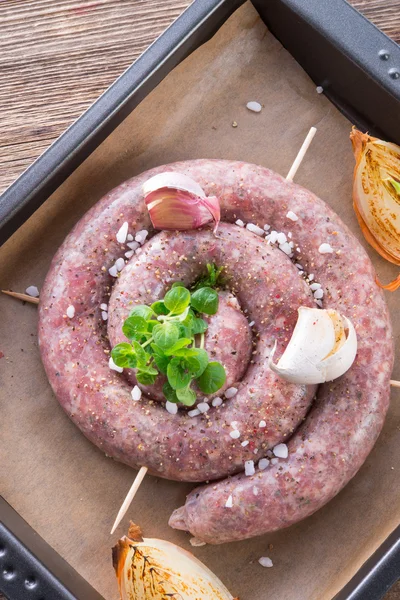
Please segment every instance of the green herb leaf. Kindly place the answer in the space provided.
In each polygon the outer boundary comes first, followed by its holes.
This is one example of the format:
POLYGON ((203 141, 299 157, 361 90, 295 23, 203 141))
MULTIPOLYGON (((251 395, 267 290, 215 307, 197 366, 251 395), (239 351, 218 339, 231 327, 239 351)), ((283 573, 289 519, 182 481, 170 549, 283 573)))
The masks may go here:
POLYGON ((194 291, 203 287, 209 287, 213 288, 217 286, 219 282, 218 281, 220 277, 223 270, 223 266, 217 269, 215 264, 207 264, 207 274, 199 279, 191 289, 194 291))
POLYGON ((165 354, 168 356, 174 355, 178 350, 180 350, 185 347, 192 343, 193 340, 190 338, 180 338, 173 346, 165 350, 165 354))
POLYGON ((167 374, 167 368, 171 358, 166 355, 160 347, 156 344, 151 344, 151 347, 153 351, 154 360, 160 372, 164 374, 167 374))
POLYGON ((125 336, 129 339, 134 339, 135 337, 142 336, 148 332, 148 328, 146 320, 140 316, 132 316, 127 318, 122 326, 122 330, 125 336))
POLYGON ((177 399, 182 403, 187 406, 192 406, 196 401, 196 395, 194 391, 188 386, 188 387, 177 389, 176 392, 177 399))
POLYGON ((143 318, 147 321, 153 316, 154 312, 149 306, 143 305, 139 305, 135 307, 134 307, 129 316, 139 316, 143 318))
POLYGON ((136 341, 132 341, 132 345, 137 361, 137 366, 140 368, 145 366, 150 357, 145 351, 140 344, 136 341))
POLYGON ((176 403, 179 401, 177 395, 175 391, 167 381, 163 386, 163 392, 166 399, 170 402, 176 403))
POLYGON ((194 335, 198 334, 203 333, 207 330, 208 326, 208 324, 203 319, 199 318, 195 318, 193 321, 192 326, 192 332, 194 335))
POLYGON ((224 368, 222 364, 218 362, 210 362, 200 377, 196 381, 201 391, 206 394, 211 394, 215 392, 221 388, 224 384, 226 380, 226 373, 224 368))
POLYGON ((153 328, 157 325, 159 325, 160 322, 156 320, 148 320, 147 323, 149 331, 152 332, 153 328))
POLYGON ((157 345, 161 347, 161 349, 165 350, 171 347, 176 343, 180 336, 179 326, 175 323, 167 321, 154 327, 152 332, 154 340, 157 345))
POLYGON ((190 302, 190 292, 186 288, 181 286, 177 286, 172 288, 164 297, 164 303, 171 313, 176 314, 180 314, 189 306, 190 302))
POLYGON ((143 385, 151 385, 155 383, 157 375, 153 375, 148 373, 144 371, 138 371, 136 375, 136 377, 137 381, 143 385))
POLYGON ((184 282, 178 281, 176 282, 174 282, 171 287, 173 288, 176 287, 184 287, 184 288, 186 287, 184 282))
POLYGON ((119 344, 118 344, 112 349, 111 354, 113 360, 116 365, 120 367, 127 368, 135 368, 137 364, 137 361, 135 353, 130 343, 124 342, 119 344))
POLYGON ((214 290, 208 287, 204 287, 199 289, 192 294, 191 301, 191 305, 199 312, 211 315, 215 314, 217 311, 219 302, 218 293, 214 290))
POLYGON ((185 359, 180 357, 176 357, 171 360, 167 368, 167 373, 168 381, 172 388, 176 390, 187 386, 190 382, 192 378, 186 363, 185 359))
POLYGON ((163 301, 155 301, 151 306, 151 308, 155 314, 160 315, 167 315, 169 312, 163 301))
POLYGON ((203 349, 197 348, 188 348, 176 351, 176 356, 181 357, 185 359, 186 367, 189 372, 193 378, 197 378, 203 373, 207 366, 208 362, 208 356, 207 352, 203 349))

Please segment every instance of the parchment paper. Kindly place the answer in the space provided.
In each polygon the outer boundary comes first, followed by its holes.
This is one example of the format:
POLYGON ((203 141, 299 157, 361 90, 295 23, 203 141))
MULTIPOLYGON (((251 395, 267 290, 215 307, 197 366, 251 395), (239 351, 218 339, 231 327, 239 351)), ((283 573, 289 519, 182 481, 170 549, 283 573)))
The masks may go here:
MULTIPOLYGON (((175 70, 157 88, 4 246, 0 254, 0 287, 23 291, 30 284, 41 285, 55 250, 81 215, 111 188, 131 176, 156 165, 182 159, 212 157, 243 160, 265 165, 285 175, 311 125, 318 126, 318 133, 295 180, 326 200, 341 216, 366 247, 351 207, 352 174, 354 161, 349 140, 350 124, 323 96, 316 93, 315 85, 268 31, 251 5, 245 5, 225 24, 216 36, 175 70), (252 99, 264 105, 261 114, 250 113, 244 105, 252 99)), ((36 308, 2 296, 0 317, 1 383, 1 492, 29 523, 108 600, 118 597, 109 549, 126 530, 129 517, 141 525, 147 537, 162 537, 190 549, 188 535, 168 528, 167 521, 172 509, 182 504, 190 486, 147 476, 132 506, 115 536, 109 535, 111 525, 136 472, 109 459, 88 442, 62 411, 53 395, 41 365, 36 337, 37 315, 36 308)), ((193 549, 194 553, 219 575, 232 592, 244 600, 291 599, 330 600, 400 521, 400 480, 396 446, 400 434, 398 425, 400 390, 392 390, 392 406, 379 441, 360 472, 336 498, 310 518, 286 530, 252 540, 216 547, 209 546, 193 549), (256 562, 260 556, 271 556, 275 567, 264 569, 256 562)), ((368 251, 382 280, 389 281, 398 272, 367 246, 368 251)), ((400 330, 398 293, 387 295, 398 339, 400 330)), ((400 379, 398 363, 392 377, 400 379)))

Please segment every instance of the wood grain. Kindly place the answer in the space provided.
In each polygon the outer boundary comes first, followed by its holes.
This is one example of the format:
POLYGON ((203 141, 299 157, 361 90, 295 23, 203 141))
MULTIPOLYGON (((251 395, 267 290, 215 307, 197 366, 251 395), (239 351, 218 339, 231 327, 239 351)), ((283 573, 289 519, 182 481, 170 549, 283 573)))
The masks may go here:
POLYGON ((95 1, 49 0, 0 0, 0 105, 1 109, 0 130, 0 193, 72 123, 162 32, 190 4, 192 0, 99 0, 95 1))
POLYGON ((400 0, 349 0, 352 5, 363 14, 385 33, 395 41, 400 44, 400 0))
MULTIPOLYGON (((0 0, 0 105, 1 109, 0 130, 0 193, 56 139, 158 36, 191 2, 191 0, 85 0, 0 0)), ((396 40, 400 42, 400 0, 351 0, 352 4, 396 40)))

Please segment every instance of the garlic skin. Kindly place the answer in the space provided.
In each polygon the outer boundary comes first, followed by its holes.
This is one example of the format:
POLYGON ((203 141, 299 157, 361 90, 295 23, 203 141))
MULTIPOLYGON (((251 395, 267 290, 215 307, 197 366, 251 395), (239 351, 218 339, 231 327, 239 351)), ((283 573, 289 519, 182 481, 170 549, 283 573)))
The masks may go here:
POLYGON ((269 358, 269 367, 278 375, 291 383, 308 385, 323 383, 337 378, 344 374, 351 366, 355 359, 357 351, 357 336, 353 325, 350 320, 331 309, 324 310, 305 307, 298 307, 298 319, 291 338, 282 356, 276 364, 272 361, 277 347, 276 341, 269 358))
POLYGON ((113 548, 113 562, 118 581, 121 600, 163 600, 168 597, 184 600, 191 600, 198 598, 204 600, 235 600, 219 579, 202 563, 189 552, 165 540, 141 538, 140 528, 135 528, 139 533, 134 539, 123 536, 113 548))
POLYGON ((149 214, 154 228, 164 230, 185 230, 196 229, 213 221, 215 222, 214 232, 216 231, 220 220, 220 207, 218 198, 213 196, 207 197, 204 191, 199 184, 188 176, 177 172, 164 172, 156 175, 145 182, 142 188, 149 214))

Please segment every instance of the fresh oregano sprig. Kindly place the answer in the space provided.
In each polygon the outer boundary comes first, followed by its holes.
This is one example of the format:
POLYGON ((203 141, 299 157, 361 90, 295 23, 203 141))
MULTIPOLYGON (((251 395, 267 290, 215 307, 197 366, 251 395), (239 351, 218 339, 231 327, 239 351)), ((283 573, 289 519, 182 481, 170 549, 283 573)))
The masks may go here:
MULTIPOLYGON (((217 291, 208 286, 201 286, 191 292, 180 282, 176 282, 162 300, 155 301, 151 306, 143 305, 136 306, 125 321, 122 328, 124 335, 129 341, 118 344, 112 349, 111 356, 116 365, 125 368, 135 369, 138 382, 144 385, 152 385, 160 373, 167 376, 167 381, 163 387, 164 397, 171 402, 181 402, 189 407, 196 402, 196 393, 191 387, 194 381, 203 393, 212 394, 222 387, 226 379, 225 369, 220 362, 209 362, 208 354, 204 349, 204 334, 207 329, 207 323, 201 318, 201 314, 213 315, 217 312, 219 300, 217 291), (200 336, 199 345, 196 348, 196 336, 200 336)), ((208 276, 215 284, 221 271, 208 264, 208 276)))

